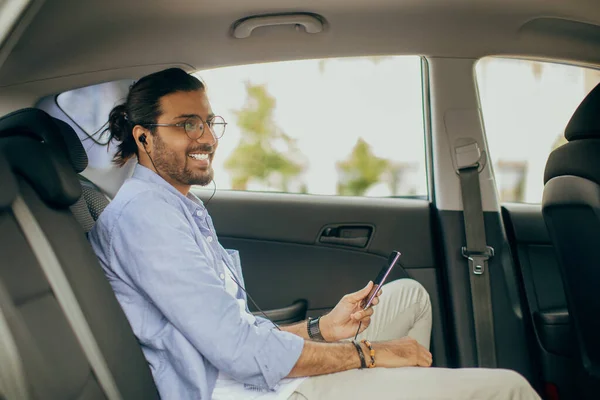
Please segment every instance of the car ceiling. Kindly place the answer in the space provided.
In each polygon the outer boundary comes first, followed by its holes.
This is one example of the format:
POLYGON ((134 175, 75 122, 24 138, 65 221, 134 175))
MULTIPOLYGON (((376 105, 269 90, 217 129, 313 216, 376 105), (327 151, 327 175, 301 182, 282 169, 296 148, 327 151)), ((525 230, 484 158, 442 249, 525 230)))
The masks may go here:
POLYGON ((478 58, 488 55, 510 55, 563 60, 600 66, 600 6, 597 0, 305 0, 223 0, 219 2, 203 0, 111 0, 95 1, 49 0, 44 2, 8 53, 0 70, 0 87, 7 93, 19 93, 37 97, 103 81, 134 77, 170 65, 179 65, 191 71, 221 66, 280 60, 360 55, 419 54, 428 56, 478 58), (259 28, 247 39, 234 39, 230 31, 235 21, 254 15, 310 11, 325 19, 325 30, 317 34, 296 31, 292 26, 259 28))

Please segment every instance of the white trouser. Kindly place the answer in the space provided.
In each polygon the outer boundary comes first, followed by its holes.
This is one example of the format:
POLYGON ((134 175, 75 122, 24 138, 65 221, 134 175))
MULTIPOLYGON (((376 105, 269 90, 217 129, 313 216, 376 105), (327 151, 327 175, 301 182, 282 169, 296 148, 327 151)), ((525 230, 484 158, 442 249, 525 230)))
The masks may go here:
MULTIPOLYGON (((537 394, 523 377, 514 371, 498 369, 484 369, 480 368, 462 369, 406 367, 390 369, 381 368, 354 370, 310 378, 303 382, 289 399, 294 400, 315 400, 319 399, 336 400, 359 399, 395 399, 402 400, 425 399, 445 400, 492 399, 510 399, 519 400, 540 399, 537 394)), ((425 347, 429 348, 432 321, 431 306, 428 293, 419 283, 411 279, 401 279, 385 285, 379 303, 375 308, 371 324, 358 338, 374 341, 382 341, 409 336, 416 340, 425 347)))

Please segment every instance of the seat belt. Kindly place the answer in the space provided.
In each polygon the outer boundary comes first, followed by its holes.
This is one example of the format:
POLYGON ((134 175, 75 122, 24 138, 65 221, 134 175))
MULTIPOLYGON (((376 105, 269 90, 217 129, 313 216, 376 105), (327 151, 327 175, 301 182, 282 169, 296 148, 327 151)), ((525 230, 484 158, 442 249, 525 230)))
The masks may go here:
MULTIPOLYGON (((7 314, 12 310, 0 306, 0 399, 21 399, 25 400, 30 398, 25 378, 23 365, 12 333, 9 327, 7 314)), ((1 306, 11 300, 5 298, 5 289, 0 281, 0 304, 1 306)))
POLYGON ((33 251, 35 256, 46 276, 55 296, 63 311, 96 377, 108 400, 122 400, 122 397, 97 343, 90 327, 83 313, 53 249, 25 201, 18 195, 12 205, 13 213, 33 251))
POLYGON ((477 142, 455 148, 462 197, 466 244, 462 249, 462 254, 468 261, 472 307, 473 311, 478 367, 492 368, 497 367, 493 313, 491 295, 490 274, 487 261, 494 256, 494 249, 486 244, 485 228, 479 177, 479 170, 481 155, 477 142))

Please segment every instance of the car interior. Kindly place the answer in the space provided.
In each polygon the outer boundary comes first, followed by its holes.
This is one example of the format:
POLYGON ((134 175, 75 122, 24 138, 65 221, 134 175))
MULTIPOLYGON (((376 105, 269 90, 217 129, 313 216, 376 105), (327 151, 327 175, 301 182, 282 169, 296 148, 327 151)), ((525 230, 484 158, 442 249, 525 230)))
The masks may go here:
MULTIPOLYGON (((247 290, 271 320, 284 325, 327 313, 344 294, 356 291, 373 279, 392 250, 401 251, 401 266, 394 269, 390 279, 415 278, 430 294, 433 313, 431 349, 434 367, 479 367, 511 369, 523 375, 543 399, 597 399, 600 392, 600 270, 595 251, 600 235, 600 5, 594 0, 407 0, 209 1, 168 0, 127 1, 9 0, 0 3, 0 280, 0 399, 158 399, 150 368, 86 236, 136 164, 133 160, 120 169, 109 162, 115 148, 101 139, 108 113, 137 78, 173 66, 205 79, 214 106, 239 97, 229 120, 228 131, 220 144, 222 151, 235 154, 233 138, 251 135, 239 116, 254 105, 225 86, 234 68, 280 68, 314 61, 315 73, 281 73, 277 85, 250 86, 255 69, 242 76, 239 87, 266 99, 260 88, 307 87, 313 105, 296 101, 285 115, 286 97, 278 95, 273 119, 309 120, 298 137, 311 137, 305 148, 319 148, 305 188, 296 190, 294 184, 219 183, 192 190, 206 202, 222 246, 240 251, 247 290), (401 189, 409 180, 398 180, 400 189, 382 195, 341 185, 326 194, 317 191, 318 181, 355 164, 334 159, 349 132, 346 119, 398 163, 413 155, 422 162, 412 175, 422 181, 417 189, 401 189), (365 57, 370 59, 352 70, 386 68, 391 80, 400 72, 395 66, 409 59, 414 73, 401 78, 414 84, 416 104, 408 111, 402 110, 407 82, 388 88, 352 75, 331 86, 339 98, 331 98, 323 85, 365 57), (569 71, 559 91, 534 93, 544 104, 531 103, 527 84, 510 75, 521 62, 538 86, 558 85, 557 71, 569 71), (496 154, 523 154, 523 161, 501 162, 496 154), (481 80, 484 72, 497 78, 496 87, 481 80), (541 137, 560 140, 555 146, 542 147, 541 137), (411 117, 419 127, 413 131, 402 128, 411 117), (506 187, 509 178, 518 181, 509 197, 506 187), (92 115, 99 122, 90 129, 83 121, 92 115), (69 104, 67 93, 84 93, 69 104), (310 134, 311 121, 324 129, 310 134), (527 197, 535 185, 539 197, 527 197)), ((379 168, 377 163, 368 163, 367 172, 379 168)), ((280 135, 273 140, 293 142, 280 135)))

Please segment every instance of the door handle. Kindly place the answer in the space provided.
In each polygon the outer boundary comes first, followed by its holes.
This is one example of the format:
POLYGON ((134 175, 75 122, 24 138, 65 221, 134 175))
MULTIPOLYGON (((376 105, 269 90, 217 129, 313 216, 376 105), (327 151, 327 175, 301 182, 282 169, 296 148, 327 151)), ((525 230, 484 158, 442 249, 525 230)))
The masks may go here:
POLYGON ((325 244, 337 245, 362 248, 366 247, 372 234, 373 230, 373 226, 357 225, 348 226, 340 225, 324 227, 319 237, 319 242, 325 244))

